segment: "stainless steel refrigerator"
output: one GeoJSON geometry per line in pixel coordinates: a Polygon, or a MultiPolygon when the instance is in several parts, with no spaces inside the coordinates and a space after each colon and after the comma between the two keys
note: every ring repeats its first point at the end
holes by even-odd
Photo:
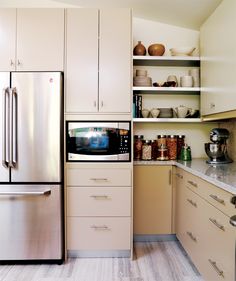
{"type": "Polygon", "coordinates": [[[0,166],[0,261],[17,260],[61,260],[63,256],[63,225],[62,221],[63,173],[63,78],[61,72],[0,72],[0,88],[2,92],[0,96],[0,157],[1,161],[0,166]]]}

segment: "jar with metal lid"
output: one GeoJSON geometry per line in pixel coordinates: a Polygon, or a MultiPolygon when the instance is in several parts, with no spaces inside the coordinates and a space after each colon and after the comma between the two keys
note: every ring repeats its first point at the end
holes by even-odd
{"type": "Polygon", "coordinates": [[[176,160],[177,158],[177,136],[175,135],[168,135],[166,140],[168,151],[168,156],[170,160],[176,160]]]}
{"type": "Polygon", "coordinates": [[[158,153],[157,160],[163,161],[166,160],[170,159],[168,157],[168,150],[166,145],[162,144],[158,147],[158,153]]]}
{"type": "Polygon", "coordinates": [[[158,151],[157,141],[155,140],[151,140],[152,152],[152,158],[151,156],[152,160],[156,160],[157,158],[157,151],[158,153],[157,149],[158,151]]]}
{"type": "Polygon", "coordinates": [[[142,147],[144,136],[142,135],[134,135],[134,160],[141,160],[142,158],[142,147]]]}
{"type": "Polygon", "coordinates": [[[158,146],[159,148],[162,144],[165,145],[166,145],[166,135],[157,135],[157,140],[158,146]]]}
{"type": "Polygon", "coordinates": [[[149,140],[145,140],[144,142],[143,140],[142,151],[142,160],[151,160],[152,158],[152,148],[151,141],[149,140]]]}
{"type": "Polygon", "coordinates": [[[178,135],[177,138],[177,159],[180,159],[181,153],[181,148],[184,146],[185,142],[185,135],[178,135]]]}

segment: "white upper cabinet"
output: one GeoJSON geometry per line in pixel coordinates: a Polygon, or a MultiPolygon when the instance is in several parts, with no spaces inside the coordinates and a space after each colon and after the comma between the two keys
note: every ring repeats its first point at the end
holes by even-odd
{"type": "Polygon", "coordinates": [[[14,70],[21,71],[63,71],[64,39],[64,9],[27,9],[0,9],[0,33],[1,37],[0,44],[0,59],[1,63],[0,68],[1,71],[10,71],[14,70]]]}
{"type": "Polygon", "coordinates": [[[97,112],[98,108],[98,10],[94,9],[67,9],[66,14],[67,21],[66,24],[66,98],[66,108],[67,112],[78,112],[82,113],[91,112],[97,112]]]}
{"type": "Polygon", "coordinates": [[[15,59],[16,35],[16,9],[0,9],[0,71],[8,71],[15,70],[15,59]]]}
{"type": "Polygon", "coordinates": [[[99,53],[99,110],[104,113],[121,112],[130,112],[131,76],[131,65],[132,61],[131,46],[131,11],[128,9],[117,9],[111,10],[109,9],[100,11],[100,30],[99,53]]]}
{"type": "Polygon", "coordinates": [[[236,69],[236,37],[234,36],[236,23],[236,0],[224,0],[202,26],[200,31],[201,59],[201,84],[202,88],[201,93],[201,109],[202,115],[206,115],[225,112],[233,110],[236,110],[236,81],[235,77],[236,69]]]}
{"type": "Polygon", "coordinates": [[[87,9],[81,9],[67,9],[66,14],[66,70],[65,74],[66,80],[66,113],[130,113],[131,107],[130,95],[131,87],[131,11],[128,9],[111,9],[107,10],[87,9]]]}

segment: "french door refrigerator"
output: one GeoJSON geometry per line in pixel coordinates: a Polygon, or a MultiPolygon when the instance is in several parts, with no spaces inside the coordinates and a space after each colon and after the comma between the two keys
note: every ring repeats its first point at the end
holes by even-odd
{"type": "Polygon", "coordinates": [[[25,260],[63,260],[63,228],[62,217],[63,209],[62,204],[63,198],[63,117],[62,113],[63,103],[63,80],[62,73],[58,72],[0,72],[0,89],[2,93],[0,97],[0,160],[0,215],[0,261],[25,260]]]}

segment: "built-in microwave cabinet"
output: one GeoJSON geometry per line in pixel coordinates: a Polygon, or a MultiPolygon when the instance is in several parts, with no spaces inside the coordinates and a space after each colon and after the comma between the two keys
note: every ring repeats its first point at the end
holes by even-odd
{"type": "Polygon", "coordinates": [[[28,8],[24,9],[0,8],[0,15],[1,39],[0,46],[0,71],[63,71],[64,67],[64,9],[28,8]]]}
{"type": "Polygon", "coordinates": [[[66,113],[130,113],[131,109],[131,44],[131,13],[130,9],[104,9],[100,10],[94,9],[73,9],[66,9],[66,70],[65,74],[66,82],[66,113]]]}

